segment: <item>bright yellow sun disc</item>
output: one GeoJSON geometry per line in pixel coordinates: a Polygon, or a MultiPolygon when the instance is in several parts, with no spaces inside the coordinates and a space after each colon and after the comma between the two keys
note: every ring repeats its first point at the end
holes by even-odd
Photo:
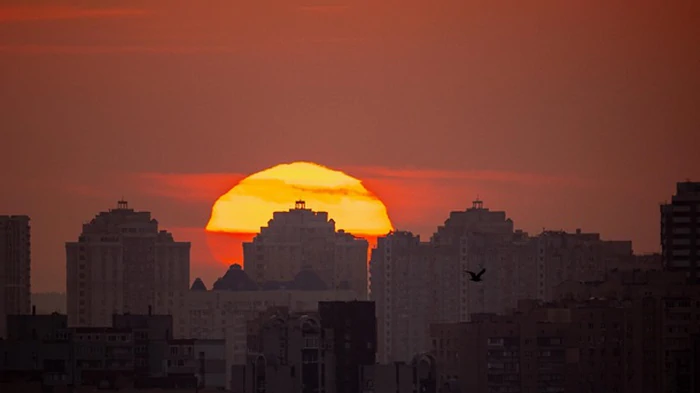
{"type": "Polygon", "coordinates": [[[212,232],[245,233],[257,233],[271,219],[274,212],[290,210],[297,200],[304,200],[308,209],[328,212],[329,217],[335,220],[337,228],[358,235],[383,235],[393,229],[384,204],[373,194],[363,186],[361,181],[342,172],[330,169],[313,163],[303,162],[297,162],[289,164],[283,164],[261,171],[246,178],[217,200],[212,208],[212,213],[206,229],[212,232]]]}

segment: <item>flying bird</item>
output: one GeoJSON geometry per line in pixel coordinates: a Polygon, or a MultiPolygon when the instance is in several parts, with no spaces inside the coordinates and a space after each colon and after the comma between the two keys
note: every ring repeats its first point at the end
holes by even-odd
{"type": "Polygon", "coordinates": [[[482,281],[482,275],[485,273],[486,269],[482,268],[482,270],[478,273],[476,273],[466,270],[464,272],[469,274],[470,276],[470,280],[475,282],[479,282],[482,281]]]}

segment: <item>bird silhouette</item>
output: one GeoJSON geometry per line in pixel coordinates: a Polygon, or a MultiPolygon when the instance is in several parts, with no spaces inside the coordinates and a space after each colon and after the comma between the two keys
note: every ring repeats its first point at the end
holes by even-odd
{"type": "Polygon", "coordinates": [[[482,268],[482,269],[479,273],[475,273],[471,271],[465,270],[464,272],[469,274],[470,276],[470,280],[475,282],[479,282],[482,281],[482,275],[485,273],[486,269],[482,268]]]}

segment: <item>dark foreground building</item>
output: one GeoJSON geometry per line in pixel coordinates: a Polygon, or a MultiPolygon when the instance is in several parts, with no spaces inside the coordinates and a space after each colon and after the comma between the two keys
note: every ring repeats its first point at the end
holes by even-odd
{"type": "Polygon", "coordinates": [[[695,283],[700,283],[700,200],[700,182],[688,182],[677,182],[676,194],[672,196],[672,203],[661,205],[661,242],[664,265],[668,270],[687,272],[690,280],[695,283]]]}
{"type": "Polygon", "coordinates": [[[360,366],[374,365],[376,361],[377,334],[376,330],[375,303],[367,301],[354,301],[352,302],[319,302],[319,310],[321,325],[324,330],[332,332],[332,352],[336,362],[335,369],[336,393],[355,393],[360,391],[360,366]]]}

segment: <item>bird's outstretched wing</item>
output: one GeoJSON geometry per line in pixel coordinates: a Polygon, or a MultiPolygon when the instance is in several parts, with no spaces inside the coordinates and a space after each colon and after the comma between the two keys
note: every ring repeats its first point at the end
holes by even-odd
{"type": "Polygon", "coordinates": [[[464,270],[464,274],[465,273],[469,274],[472,278],[475,278],[477,276],[476,273],[472,272],[473,271],[464,270]]]}
{"type": "Polygon", "coordinates": [[[483,269],[478,273],[476,275],[477,277],[481,277],[485,272],[486,270],[485,268],[481,268],[483,269]]]}

